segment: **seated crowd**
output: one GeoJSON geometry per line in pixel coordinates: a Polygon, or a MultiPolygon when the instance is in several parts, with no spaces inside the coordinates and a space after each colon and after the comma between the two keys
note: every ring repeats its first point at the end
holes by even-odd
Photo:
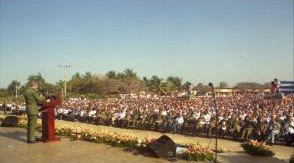
{"type": "MultiPolygon", "coordinates": [[[[172,97],[146,98],[137,98],[102,100],[73,99],[65,100],[62,105],[55,109],[56,118],[64,120],[81,122],[118,127],[139,129],[146,130],[154,130],[164,132],[171,132],[176,133],[210,137],[216,134],[216,126],[217,128],[219,137],[231,138],[235,140],[245,141],[249,139],[256,139],[260,141],[266,141],[271,145],[277,141],[283,141],[290,146],[294,140],[294,97],[290,96],[280,99],[265,99],[262,95],[244,94],[230,97],[217,97],[218,118],[216,115],[217,112],[214,106],[213,100],[209,97],[205,97],[189,99],[180,99],[172,97]]],[[[18,110],[23,110],[24,103],[10,104],[10,106],[14,106],[15,113],[23,113],[18,110]]],[[[8,104],[1,103],[0,108],[8,107],[8,104]]]]}
{"type": "Polygon", "coordinates": [[[26,111],[25,110],[26,106],[25,108],[25,103],[20,101],[10,101],[2,100],[4,101],[0,101],[0,110],[3,111],[4,114],[10,113],[14,115],[20,115],[25,114],[26,111]]]}

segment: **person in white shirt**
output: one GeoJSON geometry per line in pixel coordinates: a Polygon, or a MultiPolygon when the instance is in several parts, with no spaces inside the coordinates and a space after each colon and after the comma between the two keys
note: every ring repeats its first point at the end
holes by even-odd
{"type": "Polygon", "coordinates": [[[56,113],[57,115],[57,119],[61,120],[63,117],[63,108],[58,108],[56,112],[58,113],[56,113]]]}
{"type": "Polygon", "coordinates": [[[182,114],[178,114],[178,115],[175,120],[174,127],[174,132],[180,131],[180,129],[181,129],[184,122],[184,118],[183,118],[182,114]]]}
{"type": "Polygon", "coordinates": [[[80,113],[80,117],[83,118],[85,114],[85,110],[81,110],[80,113]]]}
{"type": "Polygon", "coordinates": [[[96,117],[96,110],[94,109],[92,109],[88,114],[89,117],[96,117]]]}
{"type": "Polygon", "coordinates": [[[125,108],[121,114],[120,112],[118,117],[120,121],[121,120],[125,118],[126,114],[126,112],[127,108],[125,108]]]}
{"type": "Polygon", "coordinates": [[[210,122],[211,116],[212,115],[208,113],[204,115],[204,118],[206,122],[206,124],[209,124],[210,122]]]}
{"type": "Polygon", "coordinates": [[[275,142],[275,136],[280,134],[280,131],[281,125],[277,120],[276,118],[272,117],[272,119],[270,123],[270,129],[271,131],[268,137],[269,142],[270,140],[270,145],[273,145],[275,142]]]}
{"type": "Polygon", "coordinates": [[[165,110],[163,110],[161,114],[162,116],[166,116],[167,115],[167,111],[165,110]]]}
{"type": "Polygon", "coordinates": [[[199,113],[201,112],[195,112],[193,115],[193,116],[197,121],[199,119],[201,114],[199,113]]]}
{"type": "Polygon", "coordinates": [[[94,108],[92,108],[88,113],[87,119],[89,123],[93,123],[96,117],[96,109],[94,108]]]}

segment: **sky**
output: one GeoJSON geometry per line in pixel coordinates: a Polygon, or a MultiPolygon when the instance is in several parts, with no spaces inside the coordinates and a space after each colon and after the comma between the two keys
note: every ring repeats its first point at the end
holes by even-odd
{"type": "Polygon", "coordinates": [[[63,78],[63,69],[57,65],[72,65],[68,70],[68,76],[70,77],[77,72],[81,73],[90,72],[94,74],[102,75],[111,70],[120,72],[127,68],[132,68],[140,77],[156,75],[162,78],[170,76],[177,76],[182,77],[183,81],[189,81],[195,84],[201,82],[205,84],[209,82],[218,83],[225,80],[231,85],[246,81],[264,83],[277,78],[281,80],[293,80],[294,44],[293,0],[222,0],[218,1],[210,0],[85,0],[46,1],[42,0],[10,1],[0,0],[0,87],[7,87],[12,80],[17,80],[24,84],[28,76],[40,72],[47,82],[54,83],[63,78]]]}

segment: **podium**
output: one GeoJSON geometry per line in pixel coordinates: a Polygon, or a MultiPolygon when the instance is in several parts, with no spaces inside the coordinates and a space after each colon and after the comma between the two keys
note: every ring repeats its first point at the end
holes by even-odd
{"type": "Polygon", "coordinates": [[[55,114],[54,110],[56,106],[61,104],[61,98],[60,94],[57,94],[56,98],[48,103],[41,105],[42,119],[42,141],[45,142],[59,141],[60,139],[55,136],[55,124],[54,117],[55,119],[55,114]]]}

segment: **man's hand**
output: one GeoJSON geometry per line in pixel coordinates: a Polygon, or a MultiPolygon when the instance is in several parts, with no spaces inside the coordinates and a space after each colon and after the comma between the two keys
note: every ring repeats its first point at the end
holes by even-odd
{"type": "Polygon", "coordinates": [[[49,99],[47,99],[46,102],[48,103],[52,100],[49,99]]]}
{"type": "Polygon", "coordinates": [[[48,112],[48,109],[43,109],[45,110],[41,110],[41,112],[48,112]]]}

